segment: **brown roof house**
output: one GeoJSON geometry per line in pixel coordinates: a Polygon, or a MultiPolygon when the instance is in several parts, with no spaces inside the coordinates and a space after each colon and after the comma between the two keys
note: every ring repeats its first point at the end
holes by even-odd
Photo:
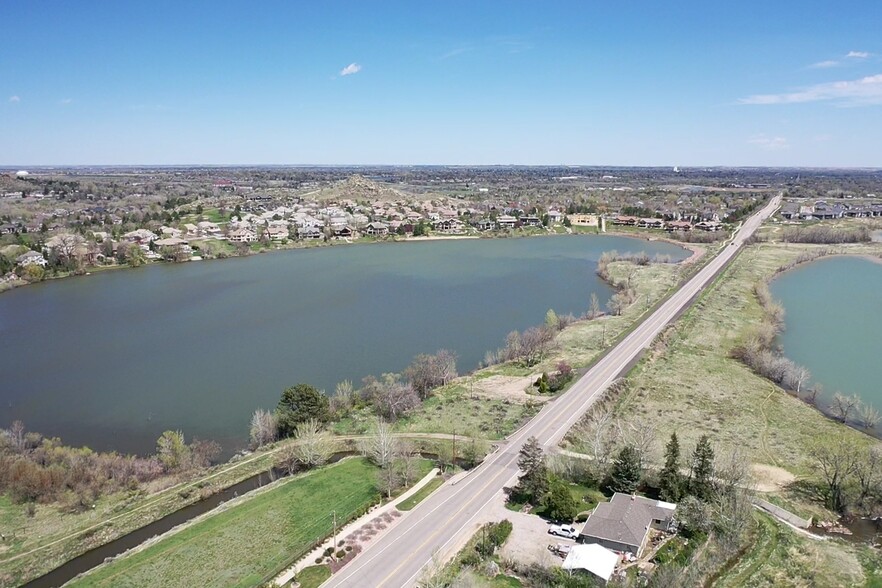
{"type": "Polygon", "coordinates": [[[578,541],[582,543],[598,544],[611,550],[640,556],[651,528],[667,530],[671,527],[676,504],[626,494],[616,493],[609,502],[598,504],[586,522],[580,534],[578,541]]]}

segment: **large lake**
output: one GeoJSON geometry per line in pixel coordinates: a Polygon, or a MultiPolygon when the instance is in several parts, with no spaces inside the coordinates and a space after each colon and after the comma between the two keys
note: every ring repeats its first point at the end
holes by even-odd
{"type": "Polygon", "coordinates": [[[784,305],[786,330],[779,338],[786,356],[809,369],[814,381],[823,384],[826,403],[836,390],[848,395],[856,394],[882,412],[882,363],[879,353],[882,348],[882,265],[860,257],[831,257],[807,264],[785,273],[771,283],[771,292],[784,305]]]}
{"type": "Polygon", "coordinates": [[[402,370],[416,354],[447,348],[457,352],[459,372],[475,369],[487,350],[502,346],[507,332],[542,323],[547,309],[576,314],[586,311],[592,291],[605,302],[612,291],[595,276],[596,262],[604,250],[660,252],[682,260],[689,252],[672,244],[608,236],[569,236],[344,246],[276,252],[252,257],[115,271],[28,286],[0,295],[0,427],[21,418],[29,429],[61,438],[70,444],[130,452],[153,452],[156,438],[166,429],[181,429],[187,436],[219,440],[228,452],[245,444],[251,412],[258,407],[273,409],[284,387],[305,381],[330,392],[341,379],[358,383],[365,375],[402,370]]]}

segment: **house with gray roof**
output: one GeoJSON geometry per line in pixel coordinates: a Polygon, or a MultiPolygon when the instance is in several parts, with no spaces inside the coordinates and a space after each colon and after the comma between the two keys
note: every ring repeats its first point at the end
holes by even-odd
{"type": "Polygon", "coordinates": [[[616,493],[609,502],[598,504],[586,522],[580,534],[578,541],[582,543],[598,544],[613,551],[632,554],[639,557],[645,545],[651,528],[667,530],[671,527],[676,504],[626,494],[616,493]]]}

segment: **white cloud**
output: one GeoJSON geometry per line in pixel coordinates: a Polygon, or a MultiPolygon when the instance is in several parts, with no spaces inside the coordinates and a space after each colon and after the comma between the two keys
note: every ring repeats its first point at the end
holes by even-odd
{"type": "Polygon", "coordinates": [[[868,58],[870,54],[868,52],[858,51],[850,51],[846,56],[846,58],[852,58],[863,59],[868,58]]]}
{"type": "Polygon", "coordinates": [[[13,103],[19,103],[21,100],[19,96],[18,95],[14,95],[9,97],[8,102],[13,103]]]}
{"type": "Polygon", "coordinates": [[[790,146],[786,138],[782,137],[770,137],[763,134],[759,134],[749,139],[748,143],[755,145],[764,150],[769,151],[779,151],[789,149],[790,146]]]}
{"type": "Polygon", "coordinates": [[[59,102],[60,105],[68,105],[72,103],[73,101],[73,99],[69,98],[63,98],[65,99],[61,99],[59,102]]]}
{"type": "Polygon", "coordinates": [[[824,61],[818,62],[811,65],[810,68],[820,69],[836,67],[840,65],[840,62],[835,60],[826,60],[824,61]]]}
{"type": "Polygon", "coordinates": [[[814,85],[795,92],[775,94],[759,94],[746,97],[739,100],[739,104],[760,105],[805,103],[821,101],[833,101],[841,105],[852,106],[882,104],[882,73],[854,80],[831,82],[814,85]]]}
{"type": "Polygon", "coordinates": [[[339,74],[341,76],[346,76],[355,74],[361,71],[362,66],[358,64],[353,62],[342,69],[339,74]]]}

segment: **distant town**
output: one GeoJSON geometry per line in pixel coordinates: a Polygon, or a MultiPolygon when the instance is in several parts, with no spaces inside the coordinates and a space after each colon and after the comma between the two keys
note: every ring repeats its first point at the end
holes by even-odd
{"type": "Polygon", "coordinates": [[[723,237],[723,226],[735,224],[773,192],[784,191],[787,201],[780,214],[786,220],[882,216],[878,173],[852,172],[847,180],[854,190],[842,190],[842,178],[830,172],[733,170],[552,168],[426,168],[135,168],[6,170],[0,177],[0,278],[3,288],[113,266],[136,266],[153,261],[177,262],[245,255],[269,249],[412,238],[478,237],[579,232],[636,231],[686,242],[712,242],[723,237]],[[836,181],[837,190],[825,190],[825,183],[836,181]]]}

